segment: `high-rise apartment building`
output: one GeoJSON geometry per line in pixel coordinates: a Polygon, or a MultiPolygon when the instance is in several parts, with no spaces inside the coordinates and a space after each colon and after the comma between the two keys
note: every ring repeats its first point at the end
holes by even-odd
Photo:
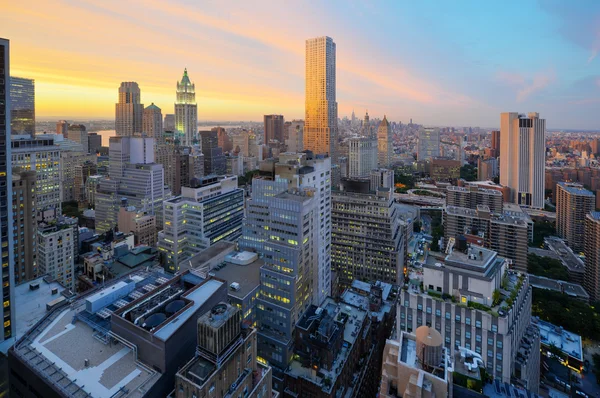
{"type": "Polygon", "coordinates": [[[15,335],[16,327],[15,322],[14,287],[14,259],[12,255],[13,251],[13,220],[9,213],[12,205],[8,200],[13,196],[12,189],[11,152],[10,138],[11,134],[10,109],[10,61],[9,40],[0,38],[0,230],[2,270],[2,282],[0,289],[3,304],[0,308],[3,324],[2,333],[0,333],[0,342],[9,339],[15,335]]]}
{"type": "Polygon", "coordinates": [[[276,115],[264,115],[264,141],[265,145],[272,146],[276,146],[280,144],[284,143],[284,119],[283,115],[276,115]]]}
{"type": "Polygon", "coordinates": [[[348,176],[351,178],[368,178],[372,170],[377,168],[377,141],[370,138],[353,138],[349,140],[349,160],[348,165],[349,169],[348,176]]]}
{"type": "Polygon", "coordinates": [[[387,119],[385,115],[383,119],[380,123],[378,127],[377,133],[378,151],[378,161],[379,167],[385,168],[390,167],[392,161],[392,157],[394,152],[393,147],[392,134],[392,130],[390,124],[387,119]]]}
{"type": "Polygon", "coordinates": [[[556,231],[560,237],[564,238],[568,244],[575,252],[579,252],[583,251],[585,239],[585,222],[587,214],[595,210],[595,195],[586,189],[581,184],[566,182],[558,182],[556,189],[556,231]]]}
{"type": "Polygon", "coordinates": [[[337,129],[338,111],[336,99],[336,46],[332,39],[327,36],[306,40],[305,91],[305,112],[304,149],[309,150],[316,154],[327,154],[336,159],[335,150],[337,143],[337,129]]]}
{"type": "Polygon", "coordinates": [[[38,277],[36,253],[37,218],[35,197],[36,173],[34,170],[25,171],[18,169],[12,169],[12,188],[13,192],[12,201],[12,205],[13,209],[12,214],[14,234],[18,238],[13,242],[14,276],[14,283],[18,284],[38,277]]]}
{"type": "Polygon", "coordinates": [[[212,174],[217,175],[222,175],[226,173],[226,160],[222,148],[218,146],[218,136],[217,131],[201,131],[200,135],[202,152],[204,156],[204,172],[206,176],[212,174]]]}
{"type": "Polygon", "coordinates": [[[286,122],[286,133],[285,131],[286,139],[285,141],[288,152],[293,152],[298,153],[304,151],[303,133],[304,135],[304,121],[300,120],[294,120],[290,122],[286,122]]]}
{"type": "Polygon", "coordinates": [[[503,214],[503,196],[501,192],[497,190],[483,188],[475,185],[469,185],[467,186],[448,186],[446,190],[446,205],[449,206],[462,207],[476,210],[478,205],[483,205],[488,206],[490,212],[497,214],[503,214]]]}
{"type": "Polygon", "coordinates": [[[12,167],[19,167],[24,170],[36,170],[36,206],[39,217],[43,213],[45,217],[54,217],[60,213],[61,203],[61,174],[60,170],[61,160],[60,148],[55,143],[53,138],[47,138],[39,138],[12,140],[10,143],[11,149],[12,167]]]}
{"type": "Polygon", "coordinates": [[[401,285],[403,280],[404,251],[405,249],[403,231],[399,218],[399,213],[394,203],[393,191],[388,189],[380,189],[375,192],[369,192],[370,181],[366,179],[361,181],[355,180],[342,180],[342,190],[332,192],[332,226],[331,251],[332,267],[338,274],[340,285],[349,286],[354,279],[365,281],[378,281],[401,285]]]}
{"type": "Polygon", "coordinates": [[[236,241],[240,236],[242,231],[242,222],[244,214],[244,190],[238,187],[238,181],[237,176],[228,176],[222,175],[205,177],[192,181],[191,187],[183,187],[181,196],[164,201],[164,229],[158,235],[158,246],[163,256],[166,271],[174,273],[179,271],[179,265],[201,251],[222,240],[236,241]]]}
{"type": "Polygon", "coordinates": [[[457,240],[446,254],[431,252],[424,258],[422,278],[419,274],[414,281],[408,285],[408,289],[400,293],[397,319],[398,331],[409,332],[418,331],[420,326],[427,325],[439,332],[443,340],[443,346],[448,350],[463,347],[478,354],[488,374],[505,382],[518,384],[536,393],[539,386],[540,354],[540,337],[536,327],[531,325],[532,288],[526,273],[511,270],[508,261],[492,250],[476,246],[469,246],[465,241],[457,240]]]}
{"type": "Polygon", "coordinates": [[[75,273],[74,266],[78,253],[78,218],[60,218],[57,222],[52,224],[42,223],[38,224],[37,239],[37,262],[40,275],[48,275],[57,280],[64,286],[75,291],[75,273]]]}
{"type": "Polygon", "coordinates": [[[145,108],[143,112],[142,121],[142,132],[147,136],[155,139],[155,144],[158,145],[163,142],[163,120],[162,116],[161,109],[153,103],[145,108]]]}
{"type": "Polygon", "coordinates": [[[521,205],[540,209],[544,209],[545,181],[545,136],[546,126],[545,119],[540,119],[538,113],[532,112],[526,116],[513,112],[501,113],[500,152],[500,184],[510,188],[511,202],[521,205]]]}
{"type": "Polygon", "coordinates": [[[182,145],[187,146],[192,146],[197,136],[198,115],[197,114],[197,105],[195,97],[195,86],[190,80],[187,73],[187,69],[184,69],[184,73],[180,82],[177,82],[177,86],[175,108],[175,131],[182,145]]]}
{"type": "Polygon", "coordinates": [[[88,134],[85,126],[81,124],[73,124],[68,126],[66,138],[81,145],[82,147],[83,153],[89,153],[89,147],[88,134]]]}
{"type": "Polygon", "coordinates": [[[233,143],[226,131],[225,128],[221,127],[215,127],[210,130],[217,133],[218,142],[218,146],[222,148],[223,152],[231,152],[233,149],[233,143]]]}
{"type": "Polygon", "coordinates": [[[132,136],[142,132],[142,119],[144,106],[141,102],[140,88],[136,82],[122,82],[119,91],[118,103],[115,104],[115,131],[117,136],[132,136]]]}
{"type": "Polygon", "coordinates": [[[600,212],[595,211],[586,215],[585,224],[584,255],[585,253],[585,270],[583,286],[590,297],[590,302],[595,302],[600,300],[600,212]]]}
{"type": "Polygon", "coordinates": [[[269,238],[270,234],[268,230],[264,229],[264,219],[269,212],[268,197],[284,191],[287,183],[287,189],[315,188],[319,210],[319,221],[316,226],[318,243],[318,250],[316,259],[318,266],[314,268],[314,284],[317,294],[315,303],[322,302],[331,292],[331,232],[332,228],[331,215],[331,159],[322,155],[314,156],[311,151],[300,153],[290,153],[280,154],[278,162],[266,161],[261,164],[260,171],[262,178],[253,179],[252,198],[246,201],[247,210],[240,245],[243,249],[263,253],[264,245],[269,238]]]}
{"type": "Polygon", "coordinates": [[[11,76],[10,81],[11,113],[11,135],[28,135],[32,138],[35,134],[35,83],[33,79],[22,78],[11,76]]]}
{"type": "Polygon", "coordinates": [[[436,128],[424,128],[418,132],[417,157],[418,161],[424,160],[428,160],[433,157],[440,157],[440,130],[436,128]]]}

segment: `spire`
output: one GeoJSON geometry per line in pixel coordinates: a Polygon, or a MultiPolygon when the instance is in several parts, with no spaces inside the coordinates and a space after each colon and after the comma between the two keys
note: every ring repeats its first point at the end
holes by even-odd
{"type": "Polygon", "coordinates": [[[181,82],[182,86],[184,84],[188,85],[192,83],[191,82],[188,76],[187,69],[188,68],[184,68],[184,71],[183,76],[181,82]]]}

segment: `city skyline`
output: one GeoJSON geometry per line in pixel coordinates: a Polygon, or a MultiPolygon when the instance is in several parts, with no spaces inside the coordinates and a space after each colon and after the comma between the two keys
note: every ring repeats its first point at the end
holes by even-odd
{"type": "Polygon", "coordinates": [[[168,114],[174,101],[172,88],[186,66],[195,78],[199,120],[260,120],[265,113],[284,114],[288,120],[302,117],[304,109],[304,40],[326,34],[337,43],[337,86],[340,117],[368,108],[374,117],[406,122],[410,119],[426,125],[447,125],[498,126],[498,112],[519,109],[534,109],[543,114],[554,114],[549,128],[597,129],[599,116],[593,110],[600,102],[600,77],[598,73],[600,34],[596,21],[600,13],[600,5],[590,1],[567,6],[551,1],[504,4],[475,4],[452,7],[444,5],[374,5],[363,7],[333,3],[322,7],[319,18],[311,18],[315,11],[298,3],[276,6],[260,2],[251,6],[240,4],[232,14],[218,4],[208,4],[201,9],[182,3],[167,6],[154,2],[145,4],[143,13],[137,4],[96,4],[92,1],[79,4],[57,3],[46,13],[47,4],[28,5],[8,4],[0,20],[12,42],[12,75],[36,80],[36,118],[87,118],[111,119],[120,81],[134,80],[141,86],[143,103],[155,103],[168,114]],[[40,34],[50,16],[58,12],[71,23],[40,34]],[[194,27],[193,31],[181,22],[170,32],[158,28],[163,23],[181,19],[194,27]],[[513,15],[532,15],[530,23],[524,25],[513,15]],[[271,24],[256,23],[267,10],[271,24]],[[394,26],[394,35],[378,26],[394,26]],[[86,101],[81,101],[81,92],[87,92],[86,101]],[[361,29],[348,28],[360,23],[361,29]]]}

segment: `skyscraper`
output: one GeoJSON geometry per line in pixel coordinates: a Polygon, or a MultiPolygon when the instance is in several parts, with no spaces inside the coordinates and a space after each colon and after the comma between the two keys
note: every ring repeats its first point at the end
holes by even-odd
{"type": "Polygon", "coordinates": [[[163,142],[163,123],[161,109],[153,103],[151,105],[145,108],[143,112],[142,125],[142,130],[147,136],[155,139],[155,144],[157,145],[163,142]]]}
{"type": "Polygon", "coordinates": [[[184,69],[184,73],[181,81],[177,83],[176,99],[175,106],[175,131],[182,145],[187,146],[192,146],[197,136],[197,127],[198,123],[197,108],[197,104],[195,98],[195,86],[190,80],[187,73],[187,69],[184,69]]]}
{"type": "Polygon", "coordinates": [[[102,145],[102,136],[97,134],[98,133],[88,133],[88,153],[95,154],[96,154],[102,145]]]}
{"type": "Polygon", "coordinates": [[[584,251],[585,257],[585,266],[584,287],[590,297],[590,302],[595,302],[600,300],[600,212],[595,211],[590,213],[586,216],[585,225],[584,251]]]}
{"type": "Polygon", "coordinates": [[[11,113],[11,135],[28,135],[33,136],[35,133],[35,83],[33,79],[22,78],[11,76],[10,81],[11,113]]]}
{"type": "Polygon", "coordinates": [[[368,111],[366,111],[363,122],[362,129],[363,130],[362,135],[365,139],[366,138],[372,139],[372,131],[370,123],[370,119],[368,113],[368,111]]]}
{"type": "Polygon", "coordinates": [[[226,131],[225,128],[221,127],[215,127],[210,130],[217,133],[218,142],[218,146],[222,148],[223,152],[231,152],[233,149],[233,143],[226,131]]]}
{"type": "Polygon", "coordinates": [[[491,148],[492,157],[499,157],[500,153],[500,131],[495,130],[491,132],[491,148]]]}
{"type": "Polygon", "coordinates": [[[175,131],[175,115],[173,114],[165,114],[164,119],[164,123],[163,125],[164,131],[168,131],[173,132],[175,131]]]}
{"type": "Polygon", "coordinates": [[[61,120],[57,122],[56,129],[56,134],[62,135],[66,137],[68,133],[68,131],[69,123],[65,120],[61,120]]]}
{"type": "Polygon", "coordinates": [[[377,168],[377,141],[370,138],[354,138],[349,140],[349,169],[348,176],[351,178],[369,178],[371,171],[377,168]]]}
{"type": "Polygon", "coordinates": [[[392,159],[393,151],[392,134],[392,130],[390,124],[387,119],[385,115],[378,127],[377,133],[378,151],[378,159],[379,167],[386,168],[390,166],[392,159]]]}
{"type": "Polygon", "coordinates": [[[439,129],[435,128],[426,128],[419,131],[418,136],[417,156],[417,160],[427,160],[433,157],[440,157],[440,133],[439,129]]]}
{"type": "Polygon", "coordinates": [[[581,184],[565,182],[558,182],[556,189],[556,228],[558,235],[566,240],[569,246],[576,252],[582,251],[584,247],[584,235],[586,215],[595,209],[595,197],[592,192],[584,188],[581,184]]]}
{"type": "Polygon", "coordinates": [[[13,322],[15,313],[14,298],[14,259],[12,255],[13,251],[13,220],[9,214],[12,204],[8,199],[12,197],[11,147],[9,142],[11,133],[10,120],[11,111],[10,100],[10,69],[9,40],[0,38],[0,198],[0,238],[2,242],[1,253],[3,282],[0,286],[3,304],[0,308],[3,322],[3,328],[0,334],[0,342],[10,338],[15,334],[15,323],[13,322]]]}
{"type": "Polygon", "coordinates": [[[513,203],[540,209],[544,209],[545,179],[545,119],[540,119],[538,113],[532,112],[526,116],[515,112],[501,113],[500,152],[500,184],[510,188],[510,198],[513,203]]]}
{"type": "Polygon", "coordinates": [[[66,138],[77,143],[81,144],[84,153],[89,153],[89,149],[88,134],[85,125],[79,124],[72,124],[74,125],[69,125],[66,138]]]}
{"type": "Polygon", "coordinates": [[[335,151],[337,138],[337,126],[338,112],[336,98],[336,46],[332,39],[326,36],[306,40],[305,91],[305,117],[304,142],[304,150],[310,150],[316,154],[328,154],[336,161],[335,151]]]}
{"type": "Polygon", "coordinates": [[[14,269],[15,285],[38,277],[38,273],[36,259],[36,245],[37,221],[35,205],[35,195],[36,173],[34,170],[26,171],[19,168],[12,170],[12,187],[13,191],[12,202],[13,208],[20,210],[12,212],[14,233],[21,238],[14,241],[14,269]]]}
{"type": "Polygon", "coordinates": [[[115,104],[115,131],[117,136],[131,136],[142,132],[142,124],[143,104],[141,104],[140,91],[138,84],[135,82],[122,82],[119,91],[118,103],[115,104]]]}
{"type": "Polygon", "coordinates": [[[226,160],[222,149],[218,145],[218,140],[217,131],[201,131],[200,134],[202,152],[204,156],[204,174],[207,175],[213,174],[218,175],[224,175],[226,172],[226,160]]]}
{"type": "Polygon", "coordinates": [[[264,115],[264,141],[265,145],[271,146],[280,143],[284,143],[284,119],[283,115],[276,115],[264,115]]]}

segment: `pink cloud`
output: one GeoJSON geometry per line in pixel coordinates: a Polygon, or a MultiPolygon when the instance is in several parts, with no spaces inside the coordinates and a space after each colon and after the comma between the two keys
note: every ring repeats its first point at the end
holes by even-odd
{"type": "Polygon", "coordinates": [[[519,73],[501,71],[496,74],[496,79],[505,84],[517,88],[516,99],[517,102],[523,102],[533,94],[546,88],[556,80],[556,75],[553,69],[545,72],[537,72],[531,79],[519,73]]]}

